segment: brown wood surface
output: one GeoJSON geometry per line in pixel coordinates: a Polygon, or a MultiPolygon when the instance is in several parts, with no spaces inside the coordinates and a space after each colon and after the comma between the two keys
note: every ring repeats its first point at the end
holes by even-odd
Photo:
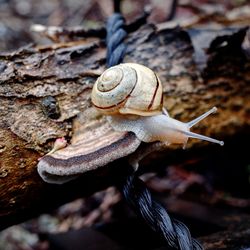
{"type": "MultiPolygon", "coordinates": [[[[38,46],[30,45],[13,52],[0,54],[0,158],[0,228],[4,227],[24,220],[42,212],[47,211],[77,196],[86,196],[106,186],[114,184],[123,171],[121,165],[126,165],[123,160],[120,166],[111,166],[84,174],[81,178],[70,183],[58,186],[44,183],[37,173],[36,166],[39,158],[51,149],[52,143],[56,138],[64,136],[70,140],[72,133],[72,123],[78,114],[91,107],[90,98],[90,91],[97,76],[102,73],[105,68],[105,56],[106,50],[104,41],[99,38],[91,37],[68,43],[57,43],[46,46],[38,46]],[[48,96],[52,96],[55,103],[47,106],[48,96]]],[[[250,102],[249,98],[250,86],[250,62],[241,46],[245,37],[246,29],[219,30],[213,31],[199,30],[186,32],[178,28],[169,29],[163,25],[156,27],[152,25],[145,25],[135,32],[131,33],[126,40],[128,47],[124,61],[144,64],[154,70],[159,76],[164,86],[164,105],[168,110],[171,116],[183,121],[189,121],[214,106],[218,106],[218,113],[205,120],[193,131],[225,140],[236,134],[249,131],[250,119],[250,102]]],[[[206,146],[206,143],[190,140],[187,147],[192,149],[198,146],[206,146]]],[[[170,146],[168,152],[177,148],[170,146]]]]}

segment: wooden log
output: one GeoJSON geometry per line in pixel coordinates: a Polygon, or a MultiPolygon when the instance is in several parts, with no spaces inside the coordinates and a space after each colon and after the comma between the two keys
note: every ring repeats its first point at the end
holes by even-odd
{"type": "MultiPolygon", "coordinates": [[[[113,185],[125,171],[126,164],[123,158],[119,163],[84,174],[81,178],[61,186],[46,184],[39,176],[36,169],[38,158],[48,152],[56,138],[64,136],[70,140],[72,133],[72,124],[79,113],[85,111],[91,107],[90,98],[90,91],[97,77],[105,69],[105,56],[106,50],[104,42],[99,38],[91,37],[71,42],[53,44],[49,46],[36,46],[30,45],[13,52],[0,54],[0,156],[0,228],[5,227],[51,209],[78,196],[85,196],[109,185],[113,185]]],[[[249,94],[250,90],[250,63],[242,48],[242,43],[245,37],[247,29],[238,29],[214,31],[191,31],[187,32],[179,28],[170,29],[163,26],[145,25],[137,31],[130,34],[126,40],[128,47],[124,61],[140,63],[145,65],[156,71],[162,81],[164,89],[164,105],[168,110],[171,116],[182,121],[188,121],[214,106],[218,107],[219,113],[208,118],[195,130],[200,133],[224,139],[243,131],[247,132],[250,124],[249,112],[250,108],[249,94]],[[208,54],[204,53],[203,49],[208,49],[208,54]],[[199,42],[201,37],[207,37],[199,42]]],[[[188,143],[188,149],[207,144],[193,140],[188,143]]],[[[170,146],[168,150],[173,151],[176,147],[170,146]]]]}

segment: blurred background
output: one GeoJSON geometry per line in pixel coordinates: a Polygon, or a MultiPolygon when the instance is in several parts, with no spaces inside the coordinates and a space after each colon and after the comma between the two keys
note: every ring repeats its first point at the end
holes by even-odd
{"type": "MultiPolygon", "coordinates": [[[[226,237],[219,234],[233,220],[231,214],[243,215],[235,219],[234,223],[242,225],[245,215],[250,215],[250,171],[249,142],[244,135],[238,135],[224,145],[223,152],[218,152],[215,147],[211,146],[210,151],[214,155],[213,159],[206,155],[206,149],[198,149],[191,154],[183,151],[181,160],[173,157],[168,165],[161,161],[158,173],[149,171],[141,177],[157,199],[168,208],[172,215],[188,224],[195,237],[204,237],[217,233],[218,237],[226,237]],[[240,146],[240,150],[235,154],[236,148],[240,146]],[[227,215],[231,220],[224,219],[227,215]]],[[[76,200],[60,207],[56,210],[33,219],[22,224],[13,226],[0,232],[0,250],[16,250],[79,249],[160,249],[161,243],[156,236],[136,217],[123,200],[118,190],[114,186],[86,198],[76,200]]],[[[52,43],[52,41],[30,31],[30,27],[34,24],[41,24],[47,26],[53,26],[74,27],[79,26],[89,29],[104,27],[107,17],[113,13],[113,1],[109,0],[45,0],[41,1],[33,0],[0,0],[0,51],[14,50],[29,43],[44,44],[52,43]]],[[[199,0],[194,1],[180,0],[174,14],[173,20],[168,21],[169,25],[179,25],[185,28],[205,28],[242,27],[250,24],[250,1],[244,0],[223,0],[219,1],[199,0]]],[[[148,21],[157,24],[166,22],[172,1],[160,0],[123,0],[122,5],[122,11],[128,23],[129,23],[142,14],[144,9],[148,7],[152,9],[148,21]]],[[[241,240],[239,235],[237,249],[242,246],[250,246],[250,241],[241,240]]]]}
{"type": "MultiPolygon", "coordinates": [[[[35,40],[34,35],[30,31],[31,24],[41,24],[47,26],[61,26],[65,27],[82,26],[86,29],[103,26],[107,18],[113,11],[113,0],[104,0],[100,1],[94,0],[45,0],[41,1],[33,0],[0,0],[0,51],[15,49],[28,43],[36,42],[40,43],[43,42],[42,38],[35,40]]],[[[240,24],[249,22],[249,0],[223,0],[219,1],[197,0],[192,1],[184,0],[179,0],[173,21],[179,24],[194,25],[211,25],[211,23],[229,24],[240,24]]],[[[152,9],[148,22],[159,23],[166,21],[172,5],[172,0],[142,0],[138,1],[126,0],[122,2],[122,11],[128,23],[132,22],[135,18],[141,15],[144,9],[150,6],[152,9]]]]}

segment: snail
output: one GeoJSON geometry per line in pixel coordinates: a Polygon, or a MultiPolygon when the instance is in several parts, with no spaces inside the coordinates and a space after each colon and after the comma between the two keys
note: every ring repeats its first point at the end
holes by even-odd
{"type": "Polygon", "coordinates": [[[224,145],[224,142],[189,131],[192,127],[212,113],[216,112],[217,108],[215,107],[193,120],[186,123],[179,121],[170,117],[167,111],[163,106],[163,93],[161,81],[155,73],[150,69],[142,65],[134,63],[124,63],[107,69],[97,80],[94,85],[92,90],[91,97],[92,103],[97,110],[106,115],[109,122],[115,131],[132,131],[140,141],[147,142],[151,142],[160,141],[166,144],[183,144],[184,148],[189,138],[194,138],[224,145]]]}

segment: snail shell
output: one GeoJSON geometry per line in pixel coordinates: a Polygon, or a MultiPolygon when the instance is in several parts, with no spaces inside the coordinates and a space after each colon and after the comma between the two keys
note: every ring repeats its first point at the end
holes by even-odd
{"type": "Polygon", "coordinates": [[[107,69],[97,80],[93,87],[91,97],[93,105],[100,111],[105,114],[111,115],[118,114],[128,114],[144,116],[149,116],[161,114],[162,110],[162,85],[156,74],[150,69],[142,65],[131,63],[125,63],[107,69]]]}

